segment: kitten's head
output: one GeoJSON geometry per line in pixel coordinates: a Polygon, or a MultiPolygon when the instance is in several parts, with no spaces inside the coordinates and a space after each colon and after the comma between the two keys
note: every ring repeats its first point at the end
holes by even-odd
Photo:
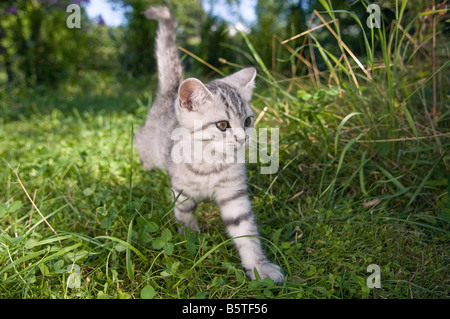
{"type": "Polygon", "coordinates": [[[255,86],[254,81],[256,74],[256,68],[250,67],[237,72],[229,76],[204,84],[200,80],[193,78],[189,78],[183,81],[179,88],[177,106],[177,115],[180,125],[193,133],[199,130],[199,125],[195,126],[195,121],[201,121],[201,134],[203,141],[210,141],[210,146],[216,143],[217,149],[221,149],[224,145],[226,149],[235,148],[241,148],[248,144],[250,130],[253,126],[254,122],[253,112],[248,103],[252,95],[255,86]]]}

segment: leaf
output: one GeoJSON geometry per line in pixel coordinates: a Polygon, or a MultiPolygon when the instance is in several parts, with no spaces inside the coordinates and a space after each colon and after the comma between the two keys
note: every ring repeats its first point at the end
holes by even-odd
{"type": "Polygon", "coordinates": [[[171,255],[173,252],[174,248],[174,244],[170,243],[166,243],[164,246],[164,251],[167,255],[171,255]]]}
{"type": "Polygon", "coordinates": [[[243,283],[246,281],[246,277],[244,276],[242,272],[236,270],[235,275],[236,273],[236,280],[240,283],[242,284],[243,283]]]}
{"type": "Polygon", "coordinates": [[[303,101],[307,101],[311,99],[312,95],[307,92],[303,90],[298,90],[297,92],[297,96],[303,100],[303,101]]]}
{"type": "Polygon", "coordinates": [[[22,203],[19,201],[15,201],[11,203],[8,210],[9,212],[13,212],[21,208],[22,207],[22,203]]]}
{"type": "Polygon", "coordinates": [[[141,291],[141,298],[144,299],[153,299],[156,294],[155,289],[150,285],[146,285],[141,291]]]}
{"type": "Polygon", "coordinates": [[[89,188],[87,188],[83,190],[83,194],[86,196],[89,196],[93,194],[94,192],[94,190],[93,189],[88,187],[89,188]]]}
{"type": "Polygon", "coordinates": [[[154,222],[148,222],[145,226],[145,230],[152,233],[158,231],[159,229],[158,225],[154,222]]]}
{"type": "Polygon", "coordinates": [[[99,299],[111,299],[110,295],[108,294],[106,294],[101,291],[99,291],[97,297],[99,299]]]}
{"type": "Polygon", "coordinates": [[[279,228],[281,229],[278,229],[274,232],[273,237],[273,242],[274,244],[278,244],[281,234],[284,229],[283,228],[279,228]]]}
{"type": "Polygon", "coordinates": [[[163,241],[164,239],[164,242],[167,242],[171,240],[172,238],[172,234],[170,230],[168,229],[164,229],[162,232],[161,237],[163,241]]]}
{"type": "Polygon", "coordinates": [[[160,274],[162,277],[166,277],[172,275],[171,271],[168,269],[165,270],[160,273],[160,274]]]}
{"type": "Polygon", "coordinates": [[[446,208],[443,208],[442,211],[442,213],[436,212],[436,215],[448,223],[450,223],[450,209],[446,208]]]}
{"type": "Polygon", "coordinates": [[[131,299],[131,295],[127,293],[120,291],[118,291],[119,300],[120,299],[131,299]]]}
{"type": "Polygon", "coordinates": [[[109,213],[108,212],[106,208],[106,204],[103,204],[105,205],[96,208],[96,212],[101,215],[104,216],[105,216],[109,213]]]}
{"type": "Polygon", "coordinates": [[[42,274],[43,275],[45,276],[50,274],[50,272],[48,268],[44,263],[40,263],[39,266],[38,266],[42,274]]]}
{"type": "Polygon", "coordinates": [[[152,241],[152,247],[157,250],[158,250],[164,247],[165,243],[166,242],[161,239],[163,238],[158,238],[152,241]]]}
{"type": "Polygon", "coordinates": [[[80,250],[82,251],[67,253],[64,257],[70,261],[70,262],[75,263],[80,260],[86,258],[89,254],[89,252],[85,250],[80,250]]]}
{"type": "Polygon", "coordinates": [[[126,246],[120,243],[119,243],[115,245],[114,248],[117,252],[122,252],[126,250],[127,248],[126,246]]]}
{"type": "Polygon", "coordinates": [[[53,265],[53,267],[56,273],[59,273],[66,272],[66,269],[63,269],[64,265],[64,260],[62,259],[58,261],[53,265]]]}
{"type": "Polygon", "coordinates": [[[201,291],[199,292],[193,297],[190,299],[206,299],[206,293],[201,291]]]}
{"type": "Polygon", "coordinates": [[[381,143],[376,143],[376,148],[378,156],[382,157],[386,157],[389,153],[391,148],[391,143],[387,142],[379,142],[381,143]]]}
{"type": "Polygon", "coordinates": [[[174,262],[171,267],[171,271],[172,273],[176,273],[178,268],[179,268],[179,267],[181,263],[179,262],[174,262]]]}
{"type": "Polygon", "coordinates": [[[103,218],[101,221],[101,225],[104,229],[105,228],[106,231],[108,231],[111,223],[111,220],[108,218],[103,218]]]}
{"type": "Polygon", "coordinates": [[[196,248],[195,243],[191,241],[187,241],[185,244],[186,247],[189,252],[193,255],[197,254],[196,253],[196,248]]]}
{"type": "MultiPolygon", "coordinates": [[[[68,258],[70,260],[67,255],[69,255],[71,251],[77,248],[82,245],[82,243],[78,243],[61,249],[59,249],[53,254],[45,256],[40,262],[46,262],[51,261],[55,259],[60,259],[58,258],[64,256],[64,258],[68,258]]],[[[83,251],[79,252],[81,253],[80,255],[72,254],[73,257],[84,257],[82,256],[81,256],[83,251]]]]}
{"type": "Polygon", "coordinates": [[[34,239],[29,239],[31,240],[26,241],[24,246],[26,250],[27,249],[30,249],[38,245],[37,244],[38,242],[34,239]]]}

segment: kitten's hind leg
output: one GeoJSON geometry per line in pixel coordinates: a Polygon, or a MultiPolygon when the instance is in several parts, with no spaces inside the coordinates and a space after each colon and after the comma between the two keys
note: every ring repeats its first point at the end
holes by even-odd
{"type": "Polygon", "coordinates": [[[176,222],[182,225],[178,230],[180,234],[184,235],[184,227],[186,227],[192,231],[200,232],[197,221],[197,217],[194,213],[197,206],[197,202],[182,193],[178,194],[174,192],[176,196],[178,196],[175,206],[174,210],[175,218],[176,222]]]}
{"type": "Polygon", "coordinates": [[[136,132],[134,137],[137,149],[144,169],[149,170],[155,168],[155,164],[152,159],[153,150],[150,148],[151,144],[149,132],[146,127],[140,127],[136,132]]]}

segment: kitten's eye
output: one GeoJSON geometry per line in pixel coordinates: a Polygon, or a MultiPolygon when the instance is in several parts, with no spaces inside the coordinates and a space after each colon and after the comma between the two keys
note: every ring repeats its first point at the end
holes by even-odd
{"type": "Polygon", "coordinates": [[[220,121],[216,123],[217,128],[222,131],[226,131],[226,129],[230,127],[228,121],[220,121]]]}
{"type": "Polygon", "coordinates": [[[252,121],[251,117],[247,117],[244,122],[244,126],[246,127],[250,127],[251,123],[252,125],[252,121]]]}

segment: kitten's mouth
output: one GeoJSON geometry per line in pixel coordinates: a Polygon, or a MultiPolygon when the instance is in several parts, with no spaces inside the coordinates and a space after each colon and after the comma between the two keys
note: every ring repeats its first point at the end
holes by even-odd
{"type": "Polygon", "coordinates": [[[229,142],[231,143],[226,143],[225,146],[227,150],[238,150],[244,147],[245,147],[245,143],[241,144],[236,142],[229,142]]]}

